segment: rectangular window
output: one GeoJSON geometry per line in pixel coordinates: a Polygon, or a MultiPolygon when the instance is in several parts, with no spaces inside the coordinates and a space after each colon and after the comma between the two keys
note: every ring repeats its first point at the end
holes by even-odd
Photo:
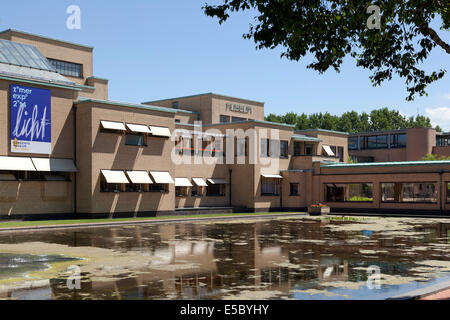
{"type": "Polygon", "coordinates": [[[263,157],[268,157],[269,155],[269,148],[268,150],[269,143],[269,139],[263,138],[261,139],[260,150],[260,155],[263,159],[263,157]]]}
{"type": "Polygon", "coordinates": [[[232,122],[235,122],[246,121],[247,119],[239,117],[232,117],[232,122]]]}
{"type": "Polygon", "coordinates": [[[247,155],[247,142],[246,138],[242,139],[237,139],[236,150],[236,154],[238,157],[242,157],[247,155]]]}
{"type": "Polygon", "coordinates": [[[74,63],[58,60],[48,58],[47,60],[51,63],[58,73],[62,74],[62,75],[80,78],[83,78],[83,66],[80,64],[74,63]]]}
{"type": "Polygon", "coordinates": [[[280,156],[280,141],[276,140],[270,140],[270,157],[275,158],[279,158],[280,156]]]}
{"type": "Polygon", "coordinates": [[[381,135],[379,136],[368,136],[367,139],[367,149],[387,149],[388,147],[388,135],[381,135]]]}
{"type": "Polygon", "coordinates": [[[116,193],[123,192],[123,185],[121,184],[108,184],[104,178],[102,178],[100,186],[100,192],[105,192],[116,193]]]}
{"type": "Polygon", "coordinates": [[[366,136],[361,136],[359,139],[359,146],[361,150],[364,150],[368,148],[368,137],[366,136]]]}
{"type": "Polygon", "coordinates": [[[314,144],[305,144],[305,155],[306,155],[310,156],[315,155],[314,148],[314,144]]]}
{"type": "Polygon", "coordinates": [[[338,147],[337,150],[337,155],[339,159],[340,162],[344,162],[344,147],[338,147]]]}
{"type": "Polygon", "coordinates": [[[294,156],[300,156],[301,154],[301,150],[302,144],[301,142],[295,141],[294,144],[294,156]]]}
{"type": "Polygon", "coordinates": [[[338,184],[325,184],[325,202],[373,202],[373,184],[369,183],[338,184]]]}
{"type": "Polygon", "coordinates": [[[20,180],[22,176],[24,180],[33,181],[71,181],[70,177],[70,173],[62,172],[27,172],[26,174],[22,173],[17,173],[16,175],[20,180]]]}
{"type": "Polygon", "coordinates": [[[142,134],[126,134],[126,140],[125,144],[131,146],[146,146],[146,136],[142,134]]]}
{"type": "Polygon", "coordinates": [[[381,188],[382,195],[380,200],[383,202],[393,202],[412,203],[416,202],[423,203],[437,203],[437,191],[435,183],[382,183],[381,188]]]}
{"type": "Polygon", "coordinates": [[[220,115],[220,123],[229,123],[230,121],[230,116],[222,115],[220,115]]]}
{"type": "Polygon", "coordinates": [[[175,187],[176,198],[177,197],[186,197],[187,195],[187,187],[175,187]]]}
{"type": "Polygon", "coordinates": [[[348,149],[351,150],[358,150],[358,137],[350,137],[348,140],[348,149]]]}
{"type": "Polygon", "coordinates": [[[407,139],[406,134],[394,134],[390,136],[390,148],[405,148],[407,143],[407,139]]]}
{"type": "Polygon", "coordinates": [[[288,141],[280,141],[280,157],[283,158],[288,158],[288,141]]]}
{"type": "Polygon", "coordinates": [[[297,183],[291,183],[290,186],[290,196],[299,196],[299,184],[297,183]]]}
{"type": "Polygon", "coordinates": [[[219,184],[216,184],[212,185],[208,185],[207,188],[207,196],[214,197],[221,197],[225,195],[224,189],[225,185],[219,184]]]}
{"type": "Polygon", "coordinates": [[[168,191],[168,185],[166,184],[150,184],[148,187],[148,192],[156,192],[167,193],[168,191]]]}
{"type": "Polygon", "coordinates": [[[133,192],[140,193],[144,192],[144,185],[142,184],[127,184],[125,189],[127,193],[128,192],[133,192]]]}
{"type": "Polygon", "coordinates": [[[173,102],[172,103],[172,108],[177,109],[179,109],[179,102],[177,101],[173,102]]]}
{"type": "Polygon", "coordinates": [[[279,194],[279,180],[277,179],[266,178],[262,178],[261,183],[261,195],[264,196],[278,196],[279,194]]]}
{"type": "Polygon", "coordinates": [[[203,187],[200,187],[195,185],[195,186],[192,187],[191,192],[191,196],[194,197],[202,197],[203,195],[203,187]]]}

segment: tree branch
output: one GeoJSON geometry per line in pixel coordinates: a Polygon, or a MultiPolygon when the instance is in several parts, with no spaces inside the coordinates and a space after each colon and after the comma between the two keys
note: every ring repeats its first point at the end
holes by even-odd
{"type": "Polygon", "coordinates": [[[431,28],[430,26],[423,30],[428,33],[428,34],[435,43],[441,47],[449,54],[450,54],[450,45],[442,40],[436,32],[436,31],[431,28]]]}

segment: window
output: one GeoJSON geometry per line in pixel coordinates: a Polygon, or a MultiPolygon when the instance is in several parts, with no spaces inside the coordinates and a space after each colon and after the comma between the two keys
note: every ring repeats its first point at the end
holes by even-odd
{"type": "Polygon", "coordinates": [[[388,147],[388,136],[386,135],[381,135],[379,136],[368,136],[367,143],[367,148],[370,149],[387,149],[388,147]]]}
{"type": "Polygon", "coordinates": [[[175,119],[175,123],[181,123],[181,120],[179,119],[175,119]]]}
{"type": "Polygon", "coordinates": [[[70,177],[70,173],[62,172],[28,172],[24,175],[20,175],[18,176],[22,176],[24,180],[33,181],[71,181],[70,177]]]}
{"type": "Polygon", "coordinates": [[[187,187],[175,187],[176,198],[177,197],[186,197],[187,195],[187,187]]]}
{"type": "Polygon", "coordinates": [[[388,144],[388,135],[380,135],[378,136],[362,136],[359,141],[360,143],[360,148],[361,150],[370,149],[386,149],[389,147],[388,144]]]}
{"type": "Polygon", "coordinates": [[[407,139],[406,134],[395,134],[390,136],[390,148],[405,148],[407,143],[407,139]]]}
{"type": "Polygon", "coordinates": [[[314,144],[305,144],[305,155],[306,155],[310,156],[315,154],[314,149],[314,144]]]}
{"type": "Polygon", "coordinates": [[[127,193],[128,192],[135,192],[140,193],[144,192],[144,185],[142,184],[127,184],[125,189],[127,193]]]}
{"type": "Polygon", "coordinates": [[[270,157],[275,158],[279,158],[280,156],[280,141],[276,140],[270,140],[270,157]]]}
{"type": "Polygon", "coordinates": [[[0,181],[8,181],[21,180],[25,180],[25,172],[23,171],[0,171],[0,181]]]}
{"type": "Polygon", "coordinates": [[[338,157],[340,162],[344,162],[344,147],[338,147],[337,150],[337,157],[338,157]]]}
{"type": "Polygon", "coordinates": [[[437,203],[437,191],[435,183],[382,183],[381,189],[382,193],[381,200],[383,202],[400,202],[409,203],[413,202],[430,203],[437,203]]]}
{"type": "Polygon", "coordinates": [[[373,184],[369,183],[342,184],[339,184],[325,184],[325,201],[328,202],[373,202],[373,184]]]}
{"type": "Polygon", "coordinates": [[[280,157],[285,158],[289,157],[288,156],[288,141],[280,141],[280,157]]]}
{"type": "Polygon", "coordinates": [[[232,122],[235,122],[246,121],[247,119],[239,117],[232,117],[232,122]]]}
{"type": "Polygon", "coordinates": [[[299,184],[297,183],[291,183],[290,186],[290,196],[299,196],[299,184]]]}
{"type": "Polygon", "coordinates": [[[126,145],[135,146],[146,146],[146,136],[142,134],[126,134],[126,145]]]}
{"type": "Polygon", "coordinates": [[[260,156],[263,157],[268,157],[269,155],[268,144],[269,146],[269,139],[263,138],[262,140],[261,138],[260,152],[260,156]]]}
{"type": "Polygon", "coordinates": [[[297,141],[295,141],[294,144],[294,156],[299,156],[301,155],[301,151],[302,143],[297,141]]]}
{"type": "Polygon", "coordinates": [[[229,123],[230,121],[230,116],[222,115],[220,115],[220,123],[229,123]]]}
{"type": "Polygon", "coordinates": [[[236,148],[236,155],[239,157],[243,156],[247,156],[247,139],[245,138],[243,139],[237,139],[236,148]]]}
{"type": "Polygon", "coordinates": [[[261,195],[264,196],[278,196],[279,194],[279,180],[277,179],[266,178],[262,178],[261,183],[261,195]]]}
{"type": "Polygon", "coordinates": [[[80,64],[62,61],[48,58],[47,60],[51,63],[58,73],[62,74],[62,75],[80,78],[83,78],[83,74],[82,65],[80,64]]]}
{"type": "Polygon", "coordinates": [[[348,140],[348,149],[351,150],[358,150],[358,137],[350,137],[348,140]]]}
{"type": "Polygon", "coordinates": [[[177,109],[179,109],[179,102],[177,101],[173,102],[172,103],[172,108],[177,109]]]}
{"type": "Polygon", "coordinates": [[[192,187],[191,194],[192,197],[202,197],[203,195],[203,187],[200,187],[195,185],[195,186],[192,187]]]}
{"type": "Polygon", "coordinates": [[[150,184],[148,188],[148,192],[156,192],[167,193],[168,191],[168,185],[166,184],[150,184]]]}
{"type": "Polygon", "coordinates": [[[225,195],[224,189],[225,185],[219,184],[215,184],[213,185],[209,185],[205,188],[207,188],[207,196],[209,196],[220,197],[225,195]]]}
{"type": "Polygon", "coordinates": [[[102,178],[100,188],[100,192],[110,192],[110,193],[114,192],[116,193],[123,192],[123,185],[121,184],[108,184],[104,178],[102,178]]]}

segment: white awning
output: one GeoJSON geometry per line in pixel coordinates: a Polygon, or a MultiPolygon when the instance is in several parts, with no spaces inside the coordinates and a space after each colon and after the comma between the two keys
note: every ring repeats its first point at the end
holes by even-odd
{"type": "Polygon", "coordinates": [[[280,179],[284,178],[280,175],[272,174],[262,174],[263,177],[266,178],[280,179]]]}
{"type": "Polygon", "coordinates": [[[170,137],[171,137],[171,133],[168,127],[162,127],[150,126],[151,133],[153,136],[170,137]]]}
{"type": "Polygon", "coordinates": [[[129,124],[127,123],[126,125],[131,132],[138,133],[143,133],[150,134],[151,132],[148,126],[144,125],[136,124],[129,124]]]}
{"type": "Polygon", "coordinates": [[[334,153],[329,146],[325,145],[323,145],[323,148],[328,155],[329,156],[334,157],[335,155],[334,153]]]}
{"type": "Polygon", "coordinates": [[[32,158],[32,161],[37,171],[44,172],[77,172],[77,169],[72,159],[59,159],[37,158],[32,158]]]}
{"type": "Polygon", "coordinates": [[[178,187],[191,187],[193,186],[189,180],[190,179],[184,178],[175,178],[175,186],[178,187]]]}
{"type": "Polygon", "coordinates": [[[103,129],[112,130],[126,131],[126,129],[123,123],[119,122],[103,121],[101,121],[101,126],[102,124],[103,129]]]}
{"type": "Polygon", "coordinates": [[[136,184],[153,184],[153,183],[147,171],[128,171],[126,172],[131,182],[131,183],[136,184]]]}
{"type": "Polygon", "coordinates": [[[107,183],[114,184],[118,184],[122,183],[129,184],[129,181],[126,176],[124,172],[122,171],[105,170],[101,170],[102,173],[105,178],[107,183]]]}
{"type": "Polygon", "coordinates": [[[156,184],[174,184],[174,181],[171,176],[169,172],[150,172],[150,173],[154,180],[156,184]]]}
{"type": "Polygon", "coordinates": [[[204,179],[200,178],[193,178],[194,183],[198,186],[201,187],[206,187],[208,186],[204,179]]]}
{"type": "Polygon", "coordinates": [[[12,157],[0,156],[0,170],[11,171],[36,171],[36,169],[33,164],[31,158],[21,157],[12,157]]]}
{"type": "Polygon", "coordinates": [[[224,179],[217,179],[214,178],[206,180],[211,184],[215,185],[218,184],[216,185],[224,184],[228,184],[228,182],[224,179]]]}

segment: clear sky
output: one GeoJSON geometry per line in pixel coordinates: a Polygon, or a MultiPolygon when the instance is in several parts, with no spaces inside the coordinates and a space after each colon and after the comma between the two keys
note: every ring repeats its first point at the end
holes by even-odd
{"type": "MultiPolygon", "coordinates": [[[[346,60],[340,73],[331,70],[321,75],[314,71],[305,69],[310,57],[298,63],[279,58],[282,50],[256,50],[253,42],[242,37],[253,20],[253,13],[235,15],[222,26],[216,20],[205,16],[200,7],[209,0],[131,0],[127,1],[95,0],[48,0],[32,1],[18,0],[3,2],[0,14],[0,30],[11,28],[96,47],[94,53],[94,72],[96,76],[110,79],[110,99],[131,102],[140,102],[187,95],[211,92],[266,102],[266,114],[293,111],[299,113],[327,112],[338,114],[352,110],[367,112],[375,108],[386,107],[398,110],[406,115],[424,114],[431,117],[433,124],[439,124],[444,130],[450,130],[450,74],[428,88],[429,97],[417,97],[414,102],[406,102],[407,91],[403,80],[395,78],[379,87],[372,87],[369,78],[370,72],[356,67],[353,59],[346,60]],[[81,30],[70,30],[66,27],[67,7],[73,3],[81,7],[81,30]]],[[[426,66],[435,69],[444,68],[450,72],[450,56],[441,49],[436,47],[426,66]]],[[[438,31],[443,39],[450,42],[450,32],[438,31]]]]}

